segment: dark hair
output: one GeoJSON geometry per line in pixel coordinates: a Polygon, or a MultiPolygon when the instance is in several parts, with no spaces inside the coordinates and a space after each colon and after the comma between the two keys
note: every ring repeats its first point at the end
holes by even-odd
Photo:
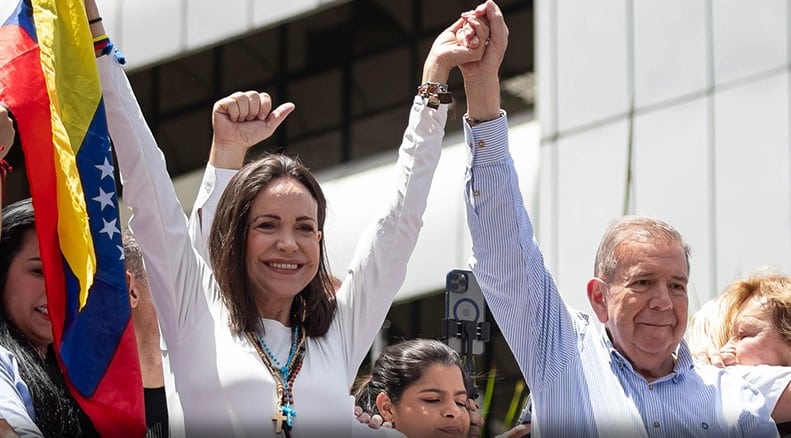
{"type": "MultiPolygon", "coordinates": [[[[318,182],[304,165],[297,160],[281,154],[269,154],[245,165],[230,181],[219,201],[209,240],[209,251],[212,268],[224,303],[228,309],[230,329],[237,334],[247,331],[264,331],[251,289],[245,259],[250,209],[257,195],[273,180],[283,177],[292,178],[306,187],[318,204],[318,230],[323,232],[326,215],[326,200],[318,182]]],[[[320,259],[317,274],[293,301],[290,314],[292,324],[300,323],[305,329],[308,336],[323,336],[328,330],[336,311],[336,302],[327,293],[333,289],[329,273],[323,234],[320,243],[320,259]]]]}
{"type": "Polygon", "coordinates": [[[361,380],[358,388],[354,393],[356,404],[369,414],[379,414],[376,404],[378,394],[384,392],[393,403],[398,403],[405,390],[416,381],[420,379],[427,368],[435,364],[450,366],[459,366],[465,386],[469,394],[469,385],[471,381],[468,377],[458,353],[443,343],[435,340],[425,339],[411,339],[387,347],[380,353],[373,366],[370,376],[361,380]]]}
{"type": "MultiPolygon", "coordinates": [[[[0,299],[0,344],[12,353],[18,363],[20,375],[30,391],[36,415],[35,422],[44,436],[82,436],[82,431],[79,420],[79,408],[69,394],[59,370],[53,352],[49,348],[46,357],[42,357],[31,343],[10,320],[3,304],[4,300],[0,299]]],[[[27,233],[35,233],[33,205],[30,198],[6,206],[2,212],[2,234],[0,238],[0,293],[5,294],[10,265],[22,249],[27,233]]]]}

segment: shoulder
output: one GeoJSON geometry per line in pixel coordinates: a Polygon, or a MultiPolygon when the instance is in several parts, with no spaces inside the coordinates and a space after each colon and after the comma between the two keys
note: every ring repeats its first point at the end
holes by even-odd
{"type": "Polygon", "coordinates": [[[0,345],[0,367],[6,370],[10,374],[17,374],[17,361],[13,353],[4,347],[0,345]]]}

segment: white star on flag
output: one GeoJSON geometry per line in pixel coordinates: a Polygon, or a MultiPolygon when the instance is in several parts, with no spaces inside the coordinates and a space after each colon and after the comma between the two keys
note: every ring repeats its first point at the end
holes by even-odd
{"type": "Polygon", "coordinates": [[[100,203],[100,207],[102,211],[107,206],[113,206],[113,201],[112,203],[114,193],[113,191],[109,192],[104,192],[100,186],[99,189],[99,195],[91,199],[100,203]]]}
{"type": "Polygon", "coordinates": [[[108,234],[108,238],[112,239],[115,232],[120,234],[120,230],[116,227],[116,223],[117,219],[114,219],[110,222],[105,221],[102,217],[102,220],[104,224],[103,228],[98,232],[102,233],[106,233],[108,234]]]}
{"type": "Polygon", "coordinates": [[[104,163],[100,165],[95,165],[95,167],[101,171],[101,175],[100,180],[104,179],[107,176],[109,176],[114,180],[113,166],[109,163],[108,159],[105,156],[104,163]]]}
{"type": "Polygon", "coordinates": [[[120,252],[120,255],[119,260],[125,260],[125,255],[124,250],[122,246],[116,245],[116,246],[120,252]]]}

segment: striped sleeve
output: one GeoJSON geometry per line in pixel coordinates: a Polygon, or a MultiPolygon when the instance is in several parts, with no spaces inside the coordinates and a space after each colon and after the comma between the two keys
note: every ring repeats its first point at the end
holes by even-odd
{"type": "Polygon", "coordinates": [[[468,223],[472,239],[472,267],[494,316],[513,352],[528,383],[534,391],[556,378],[570,361],[577,357],[576,350],[577,341],[571,316],[557,291],[554,281],[544,264],[543,256],[534,240],[533,226],[527,214],[519,187],[517,173],[509,150],[507,130],[507,117],[503,111],[500,118],[471,127],[465,122],[465,136],[468,149],[468,162],[465,193],[468,223]]]}

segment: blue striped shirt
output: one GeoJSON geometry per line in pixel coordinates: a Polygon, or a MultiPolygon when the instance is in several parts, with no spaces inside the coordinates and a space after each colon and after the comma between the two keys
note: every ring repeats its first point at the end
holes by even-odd
{"type": "Polygon", "coordinates": [[[649,383],[634,370],[629,361],[614,349],[607,336],[599,333],[587,314],[567,308],[535,242],[533,228],[523,203],[513,162],[508,149],[507,119],[504,115],[498,119],[472,127],[465,123],[465,138],[469,147],[465,194],[468,220],[473,244],[473,270],[489,305],[517,360],[534,397],[534,417],[533,432],[540,436],[565,437],[592,436],[643,436],[660,437],[701,436],[731,437],[778,436],[763,396],[746,381],[739,376],[711,366],[694,363],[684,341],[678,348],[673,373],[649,383]]]}

